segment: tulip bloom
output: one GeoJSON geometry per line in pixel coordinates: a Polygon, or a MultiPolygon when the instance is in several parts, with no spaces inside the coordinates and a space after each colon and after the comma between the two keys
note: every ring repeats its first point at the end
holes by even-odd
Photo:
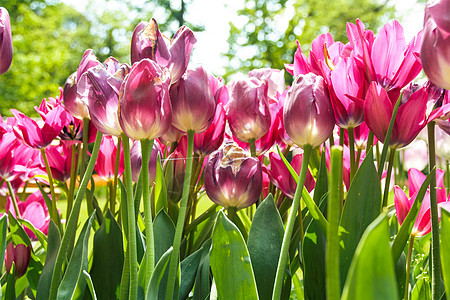
{"type": "Polygon", "coordinates": [[[318,146],[331,136],[334,126],[334,116],[330,100],[328,93],[328,89],[322,77],[310,73],[298,76],[293,83],[291,88],[288,92],[283,112],[283,117],[284,127],[291,140],[296,144],[302,148],[306,145],[310,145],[314,148],[318,146]]]}
{"type": "Polygon", "coordinates": [[[172,109],[169,96],[169,86],[170,80],[169,75],[166,69],[162,69],[155,63],[148,59],[144,59],[133,65],[129,75],[126,78],[121,87],[121,97],[119,101],[119,119],[120,125],[124,133],[129,137],[136,140],[150,139],[154,139],[159,137],[169,129],[172,121],[172,109]]]}
{"type": "Polygon", "coordinates": [[[439,1],[428,1],[425,10],[425,16],[423,34],[423,39],[420,55],[424,71],[428,78],[435,84],[445,89],[450,89],[450,24],[448,16],[450,9],[450,1],[446,0],[441,0],[439,1]]]}
{"type": "Polygon", "coordinates": [[[254,77],[249,79],[234,81],[229,86],[230,96],[230,100],[228,104],[227,117],[231,130],[234,136],[241,141],[248,143],[252,140],[257,140],[267,133],[271,124],[271,118],[268,100],[268,85],[266,81],[261,81],[254,77]]]}
{"type": "MultiPolygon", "coordinates": [[[[72,147],[63,144],[59,144],[61,145],[55,146],[49,145],[45,150],[45,151],[50,167],[53,178],[61,182],[64,182],[70,178],[71,167],[72,157],[72,147]]],[[[43,161],[41,165],[44,165],[43,161]]]]}
{"type": "Polygon", "coordinates": [[[214,118],[216,107],[216,102],[210,86],[208,75],[206,71],[201,66],[194,69],[189,69],[176,85],[171,87],[170,93],[170,97],[172,105],[173,125],[180,130],[185,132],[192,130],[197,133],[204,132],[211,124],[214,118]]]}
{"type": "Polygon", "coordinates": [[[133,64],[145,58],[155,61],[158,65],[169,69],[171,76],[171,84],[176,83],[186,71],[189,61],[192,49],[196,41],[192,30],[185,26],[178,29],[172,40],[165,39],[159,30],[158,25],[155,19],[151,19],[150,22],[140,22],[136,27],[133,33],[131,43],[131,63],[133,64]]]}
{"type": "Polygon", "coordinates": [[[262,81],[266,81],[268,85],[268,97],[274,99],[278,97],[278,95],[282,94],[285,88],[284,70],[280,70],[268,68],[264,68],[260,69],[256,69],[249,71],[248,76],[250,77],[254,77],[262,81]]]}
{"type": "Polygon", "coordinates": [[[9,243],[6,249],[5,258],[5,265],[8,275],[11,271],[13,262],[15,266],[15,278],[19,278],[26,274],[28,266],[31,256],[31,245],[27,246],[23,244],[18,244],[15,247],[13,243],[9,243]]]}
{"type": "MultiPolygon", "coordinates": [[[[117,138],[110,136],[103,136],[99,151],[98,157],[95,166],[95,170],[102,179],[106,181],[112,181],[114,177],[115,168],[117,153],[117,138]]],[[[119,154],[120,156],[118,172],[118,176],[122,175],[124,168],[124,160],[122,150],[119,154]]]]}
{"type": "Polygon", "coordinates": [[[228,144],[211,154],[204,170],[205,189],[208,196],[213,202],[226,208],[234,206],[237,210],[248,207],[257,201],[262,191],[262,170],[260,162],[257,158],[249,157],[243,149],[233,144],[228,144]]]}
{"type": "Polygon", "coordinates": [[[222,145],[224,138],[226,121],[225,116],[225,110],[220,102],[217,106],[214,118],[212,123],[206,131],[199,133],[194,136],[194,152],[201,155],[207,155],[218,149],[222,145]]]}
{"type": "MultiPolygon", "coordinates": [[[[130,151],[131,161],[132,180],[135,182],[138,182],[139,176],[142,166],[142,153],[141,144],[139,141],[135,141],[132,146],[130,151]]],[[[158,154],[161,158],[161,148],[158,142],[156,140],[153,144],[153,146],[149,160],[149,181],[150,183],[154,181],[156,176],[156,173],[158,154]]]]}
{"type": "Polygon", "coordinates": [[[13,55],[12,38],[11,33],[11,29],[10,20],[8,12],[4,7],[0,7],[0,75],[5,73],[9,68],[11,64],[13,55]]]}

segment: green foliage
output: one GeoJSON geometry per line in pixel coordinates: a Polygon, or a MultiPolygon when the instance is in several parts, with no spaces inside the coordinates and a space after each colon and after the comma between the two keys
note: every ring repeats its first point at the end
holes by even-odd
{"type": "Polygon", "coordinates": [[[257,68],[269,67],[279,69],[284,69],[284,63],[291,63],[297,47],[296,40],[300,42],[303,52],[308,49],[313,39],[321,33],[330,32],[336,40],[347,42],[346,29],[346,22],[354,22],[359,17],[368,28],[376,31],[385,21],[393,16],[393,7],[389,6],[389,0],[380,1],[368,0],[340,0],[336,1],[318,0],[291,1],[283,0],[272,0],[268,1],[254,0],[245,0],[245,7],[237,12],[245,21],[242,26],[230,23],[230,35],[228,39],[229,49],[225,55],[229,61],[226,71],[228,76],[236,71],[247,72],[252,69],[257,68]]]}

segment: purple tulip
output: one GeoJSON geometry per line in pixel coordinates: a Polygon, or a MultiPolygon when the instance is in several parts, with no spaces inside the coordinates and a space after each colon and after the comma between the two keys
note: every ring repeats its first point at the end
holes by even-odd
{"type": "Polygon", "coordinates": [[[306,145],[310,145],[314,148],[318,146],[331,136],[334,126],[334,116],[326,84],[321,76],[317,76],[311,73],[300,75],[294,81],[285,101],[283,116],[284,127],[292,142],[303,148],[306,145]]]}
{"type": "Polygon", "coordinates": [[[214,118],[216,107],[216,102],[209,82],[208,73],[201,67],[187,70],[185,74],[176,85],[173,85],[170,90],[170,96],[172,107],[173,125],[180,130],[185,132],[192,130],[197,133],[204,132],[211,124],[214,118]]]}
{"type": "MultiPolygon", "coordinates": [[[[112,181],[114,177],[116,163],[117,151],[117,138],[113,136],[103,136],[99,151],[98,157],[95,166],[95,170],[100,177],[101,178],[106,181],[112,181]]],[[[122,175],[124,168],[124,160],[123,153],[121,150],[119,154],[120,156],[118,170],[118,176],[122,175]]]]}
{"type": "Polygon", "coordinates": [[[271,118],[268,100],[268,85],[266,81],[261,81],[253,77],[248,79],[240,80],[232,82],[229,86],[230,96],[230,100],[228,104],[227,117],[231,131],[236,138],[243,142],[249,142],[252,140],[258,140],[268,132],[271,124],[271,118]]]}
{"type": "MultiPolygon", "coordinates": [[[[142,152],[141,145],[140,141],[134,141],[130,151],[131,157],[131,161],[132,179],[134,182],[138,182],[139,176],[141,170],[142,164],[142,152]]],[[[158,154],[161,158],[161,148],[158,142],[154,141],[149,162],[149,182],[152,183],[155,179],[156,173],[158,154]]]]}
{"type": "Polygon", "coordinates": [[[265,80],[268,85],[268,94],[269,98],[275,99],[278,95],[282,94],[285,88],[284,70],[280,70],[268,68],[264,68],[260,69],[256,69],[249,71],[248,76],[250,77],[254,77],[262,81],[265,80]]]}
{"type": "Polygon", "coordinates": [[[8,273],[9,274],[11,270],[13,262],[15,266],[15,277],[18,278],[22,277],[27,271],[28,266],[31,256],[31,245],[27,246],[23,244],[19,244],[15,246],[13,243],[9,243],[6,249],[5,258],[5,266],[8,273]]]}
{"type": "Polygon", "coordinates": [[[167,69],[162,69],[154,62],[148,59],[144,59],[133,65],[129,75],[125,79],[121,87],[119,105],[119,122],[124,133],[131,138],[137,140],[158,138],[168,130],[172,121],[172,109],[169,94],[169,88],[170,78],[167,69]]]}
{"type": "Polygon", "coordinates": [[[225,114],[225,110],[220,102],[217,106],[213,122],[205,132],[199,133],[195,135],[194,140],[194,152],[201,155],[208,155],[219,148],[222,144],[224,139],[225,127],[226,123],[225,114]]]}
{"type": "Polygon", "coordinates": [[[9,68],[11,64],[13,56],[13,52],[12,41],[11,31],[10,18],[8,12],[4,7],[0,7],[0,75],[5,73],[9,68]]]}
{"type": "MultiPolygon", "coordinates": [[[[71,167],[72,157],[72,147],[66,145],[62,143],[56,146],[50,145],[45,149],[45,151],[50,167],[53,178],[61,182],[64,182],[70,178],[71,167]]],[[[44,165],[43,161],[41,165],[44,165]]]]}
{"type": "Polygon", "coordinates": [[[131,63],[133,64],[143,59],[147,58],[152,60],[162,67],[167,67],[170,71],[172,84],[177,82],[186,71],[193,46],[196,40],[192,31],[187,26],[182,26],[175,34],[173,39],[169,40],[162,36],[155,19],[151,19],[150,22],[140,22],[134,30],[131,42],[131,63]]]}
{"type": "Polygon", "coordinates": [[[204,170],[205,189],[208,196],[213,202],[226,208],[234,206],[237,210],[248,207],[257,201],[262,191],[262,170],[260,162],[257,158],[249,157],[243,149],[233,144],[226,144],[220,149],[211,154],[204,170]]]}
{"type": "Polygon", "coordinates": [[[428,1],[425,10],[425,16],[422,45],[420,55],[424,71],[430,80],[435,84],[445,89],[450,89],[450,22],[449,18],[450,4],[450,0],[441,0],[439,1],[428,1]]]}

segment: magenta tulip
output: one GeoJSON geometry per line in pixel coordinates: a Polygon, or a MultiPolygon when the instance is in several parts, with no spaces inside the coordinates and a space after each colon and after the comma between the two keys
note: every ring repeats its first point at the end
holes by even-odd
{"type": "Polygon", "coordinates": [[[243,149],[233,144],[226,144],[220,149],[211,154],[204,170],[205,189],[208,196],[213,202],[226,208],[230,207],[234,207],[238,210],[250,206],[258,200],[262,190],[262,171],[260,162],[257,158],[249,157],[243,149]]]}
{"type": "MultiPolygon", "coordinates": [[[[116,163],[117,151],[117,138],[112,136],[103,136],[99,151],[98,157],[95,166],[95,170],[100,177],[101,178],[106,181],[113,181],[114,177],[116,163]]],[[[122,175],[124,168],[124,160],[122,151],[119,153],[120,157],[118,169],[118,176],[122,175]]]]}
{"type": "Polygon", "coordinates": [[[17,244],[15,247],[13,243],[9,243],[6,249],[5,258],[5,265],[8,275],[11,271],[12,266],[13,262],[15,266],[15,278],[19,278],[26,274],[28,266],[31,256],[31,245],[17,244]]]}
{"type": "MultiPolygon", "coordinates": [[[[45,151],[50,167],[53,178],[61,182],[64,182],[70,178],[71,167],[72,157],[72,147],[62,144],[55,146],[51,145],[46,148],[45,151]]],[[[43,167],[44,165],[43,161],[42,163],[43,167]]]]}
{"type": "Polygon", "coordinates": [[[211,124],[214,118],[216,107],[216,103],[209,81],[208,74],[203,67],[198,67],[194,69],[188,69],[183,77],[179,80],[177,84],[172,86],[170,90],[170,96],[172,107],[173,125],[180,130],[185,132],[192,130],[197,133],[204,132],[211,124]]]}
{"type": "Polygon", "coordinates": [[[121,87],[121,96],[119,102],[119,119],[120,125],[124,133],[129,137],[136,140],[150,139],[154,139],[159,137],[169,129],[172,121],[172,109],[169,94],[169,88],[170,78],[167,69],[162,69],[154,62],[148,59],[144,59],[133,65],[129,75],[125,79],[121,87]]]}
{"type": "MultiPolygon", "coordinates": [[[[138,182],[139,176],[142,166],[142,153],[141,144],[139,141],[135,141],[132,146],[130,151],[131,159],[131,163],[132,179],[134,182],[138,182]]],[[[151,155],[149,161],[149,181],[150,183],[154,182],[156,176],[156,172],[158,156],[161,157],[161,148],[158,142],[154,141],[152,150],[151,151],[151,155]]]]}
{"type": "Polygon", "coordinates": [[[225,115],[225,111],[221,103],[219,103],[216,108],[215,116],[211,124],[207,130],[201,133],[196,134],[194,138],[194,152],[200,155],[208,155],[219,148],[222,144],[224,139],[226,120],[225,115]]]}
{"type": "Polygon", "coordinates": [[[280,70],[268,68],[263,68],[261,69],[256,69],[249,71],[248,75],[250,78],[254,77],[262,81],[266,81],[268,85],[268,97],[276,99],[278,95],[282,94],[285,88],[284,70],[280,70]]]}
{"type": "Polygon", "coordinates": [[[428,1],[425,10],[425,16],[423,38],[420,56],[425,74],[435,84],[445,89],[450,89],[450,23],[449,18],[450,4],[450,0],[441,0],[437,1],[428,1]]]}
{"type": "Polygon", "coordinates": [[[227,117],[231,131],[236,138],[243,142],[247,143],[253,140],[257,140],[267,133],[271,124],[271,118],[268,100],[268,85],[266,81],[261,81],[254,77],[247,79],[235,81],[229,84],[230,100],[228,104],[227,117]]]}
{"type": "Polygon", "coordinates": [[[13,56],[12,38],[11,33],[11,27],[9,13],[4,7],[0,7],[0,75],[5,73],[9,68],[11,64],[13,56]]]}
{"type": "Polygon", "coordinates": [[[296,144],[302,148],[306,145],[310,145],[314,148],[318,146],[331,136],[335,124],[333,111],[328,93],[328,89],[322,77],[309,73],[304,75],[299,75],[294,81],[285,101],[283,116],[284,127],[291,140],[296,144]]]}

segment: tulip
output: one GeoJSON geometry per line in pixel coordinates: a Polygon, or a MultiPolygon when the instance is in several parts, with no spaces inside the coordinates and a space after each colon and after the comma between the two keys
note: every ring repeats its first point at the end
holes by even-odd
{"type": "Polygon", "coordinates": [[[172,105],[173,125],[178,129],[185,132],[191,130],[197,133],[204,132],[211,124],[214,118],[216,107],[216,103],[209,81],[208,74],[201,66],[194,69],[189,69],[176,85],[171,87],[170,93],[170,97],[172,105]]]}
{"type": "Polygon", "coordinates": [[[175,34],[172,40],[165,39],[159,30],[158,25],[155,19],[151,19],[150,22],[140,22],[136,27],[133,33],[131,43],[131,63],[133,64],[145,58],[155,61],[157,64],[170,70],[172,84],[176,83],[186,71],[193,46],[196,42],[193,32],[187,26],[182,26],[175,34]]]}
{"type": "Polygon", "coordinates": [[[225,114],[225,110],[220,102],[217,106],[214,118],[212,123],[206,131],[201,133],[196,134],[194,138],[194,152],[200,155],[208,155],[219,148],[222,144],[224,139],[225,127],[226,123],[225,114]]]}
{"type": "Polygon", "coordinates": [[[31,245],[17,244],[15,247],[13,243],[9,243],[6,249],[5,258],[5,266],[8,274],[10,273],[13,262],[15,266],[15,278],[19,278],[26,274],[28,266],[31,256],[31,245]]]}
{"type": "MultiPolygon", "coordinates": [[[[132,180],[137,183],[138,181],[142,166],[142,157],[141,142],[135,141],[132,146],[130,151],[131,159],[132,180]]],[[[152,150],[151,155],[149,161],[149,183],[154,182],[156,175],[156,173],[158,154],[161,158],[161,148],[158,142],[154,141],[152,150]]]]}
{"type": "Polygon", "coordinates": [[[306,145],[310,145],[313,149],[318,146],[331,136],[334,126],[334,116],[329,96],[328,95],[328,90],[323,78],[310,73],[298,76],[293,83],[291,88],[288,92],[283,112],[283,117],[284,127],[291,140],[296,144],[302,148],[306,145]]]}
{"type": "Polygon", "coordinates": [[[155,63],[148,59],[144,59],[132,66],[130,73],[121,86],[121,97],[119,101],[119,119],[120,125],[124,133],[129,137],[136,140],[150,139],[154,139],[159,137],[169,129],[172,121],[171,105],[169,95],[169,84],[170,80],[169,75],[166,69],[162,69],[155,63]]]}
{"type": "Polygon", "coordinates": [[[428,1],[425,10],[425,16],[423,34],[423,38],[420,55],[424,71],[428,78],[435,84],[445,89],[450,89],[450,24],[448,16],[450,9],[450,1],[446,0],[441,0],[439,1],[428,1]]]}
{"type": "Polygon", "coordinates": [[[412,168],[420,170],[424,170],[428,164],[428,150],[427,143],[423,140],[417,138],[409,145],[403,149],[402,154],[403,152],[403,157],[402,161],[403,165],[403,170],[407,171],[412,168]]]}
{"type": "Polygon", "coordinates": [[[10,18],[8,11],[4,7],[0,7],[0,75],[5,73],[9,68],[11,64],[13,55],[12,39],[11,32],[10,18]]]}
{"type": "Polygon", "coordinates": [[[164,165],[164,171],[167,188],[167,192],[168,198],[172,203],[176,203],[181,199],[186,166],[186,155],[183,150],[178,148],[166,158],[164,165]]]}
{"type": "Polygon", "coordinates": [[[282,94],[285,88],[284,70],[280,70],[268,68],[264,68],[258,69],[251,70],[248,74],[249,77],[254,77],[262,81],[266,81],[268,85],[268,98],[277,98],[277,94],[278,95],[282,94]]]}
{"type": "Polygon", "coordinates": [[[45,150],[46,154],[50,167],[53,178],[61,182],[65,182],[66,180],[70,178],[71,167],[72,157],[72,148],[63,144],[56,146],[51,146],[53,145],[48,146],[45,150]]]}
{"type": "Polygon", "coordinates": [[[243,142],[248,143],[259,139],[269,131],[271,120],[268,98],[268,85],[266,81],[261,81],[256,78],[249,78],[249,79],[234,81],[229,86],[230,96],[230,100],[228,104],[227,117],[231,131],[236,138],[243,142]]]}
{"type": "Polygon", "coordinates": [[[221,103],[223,107],[226,107],[228,102],[229,102],[229,95],[227,87],[224,84],[222,78],[217,78],[213,75],[210,73],[208,73],[209,83],[214,96],[215,100],[217,104],[221,103]]]}
{"type": "MultiPolygon", "coordinates": [[[[95,166],[95,170],[102,179],[106,181],[112,181],[114,177],[116,160],[117,154],[117,138],[110,136],[104,136],[100,146],[98,157],[95,166]]],[[[118,176],[122,175],[124,168],[124,160],[122,151],[119,153],[120,157],[120,161],[118,171],[118,176]]]]}
{"type": "Polygon", "coordinates": [[[248,156],[242,148],[232,144],[226,144],[220,149],[211,154],[205,167],[205,172],[204,176],[205,184],[205,189],[208,196],[213,202],[226,208],[233,207],[237,210],[248,207],[257,201],[262,191],[262,171],[260,163],[258,159],[248,156]]]}
{"type": "MultiPolygon", "coordinates": [[[[355,145],[358,150],[365,150],[367,147],[368,137],[370,130],[366,123],[364,122],[358,126],[354,128],[353,127],[354,133],[354,135],[355,145]]],[[[345,130],[344,135],[344,144],[349,147],[349,143],[348,130],[345,130]]],[[[378,141],[376,137],[375,136],[372,146],[376,145],[378,141]]],[[[339,132],[344,129],[339,128],[339,132]]]]}

